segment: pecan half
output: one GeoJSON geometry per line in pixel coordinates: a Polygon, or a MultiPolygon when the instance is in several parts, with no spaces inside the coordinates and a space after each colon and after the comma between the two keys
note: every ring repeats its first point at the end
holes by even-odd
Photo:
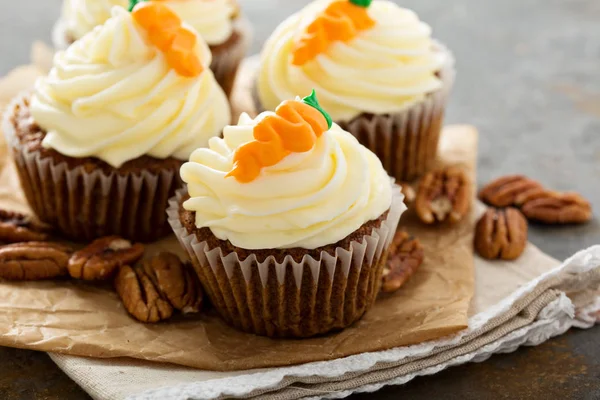
{"type": "Polygon", "coordinates": [[[462,168],[454,166],[433,171],[426,174],[420,183],[415,202],[416,211],[421,220],[428,224],[449,220],[452,224],[460,221],[467,213],[470,207],[472,199],[472,190],[471,183],[466,174],[462,168]]]}
{"type": "Polygon", "coordinates": [[[0,242],[9,243],[13,243],[35,241],[44,241],[48,239],[49,235],[48,236],[49,229],[41,224],[34,222],[30,217],[20,213],[8,211],[0,209],[0,242]]]}
{"type": "Polygon", "coordinates": [[[115,278],[115,288],[124,305],[125,309],[136,319],[143,322],[157,322],[168,319],[172,316],[174,310],[170,303],[162,295],[155,286],[150,277],[146,274],[142,268],[138,267],[133,268],[127,265],[120,268],[115,278]]]}
{"type": "Polygon", "coordinates": [[[589,221],[592,217],[592,208],[590,203],[580,195],[576,193],[563,193],[548,191],[545,192],[525,202],[521,209],[523,213],[528,219],[549,224],[568,224],[583,223],[589,221]]]}
{"type": "Polygon", "coordinates": [[[9,280],[39,280],[50,279],[67,275],[67,263],[72,251],[68,247],[61,244],[49,242],[21,242],[0,247],[0,277],[9,280]]]}
{"type": "Polygon", "coordinates": [[[523,252],[527,244],[528,228],[527,221],[521,212],[515,208],[497,209],[490,207],[478,222],[476,226],[474,242],[475,248],[479,255],[487,259],[496,259],[513,260],[518,258],[523,252]]]}
{"type": "Polygon", "coordinates": [[[142,257],[145,247],[141,244],[133,244],[129,241],[116,236],[110,236],[95,240],[89,245],[74,253],[70,259],[68,265],[69,273],[74,279],[91,280],[106,280],[112,278],[118,267],[120,266],[134,263],[142,257]]]}
{"type": "Polygon", "coordinates": [[[141,266],[146,274],[150,277],[155,286],[171,304],[174,308],[185,313],[192,313],[199,312],[201,308],[203,296],[202,290],[198,278],[189,265],[182,263],[178,256],[172,253],[163,252],[150,259],[143,262],[141,266]]]}
{"type": "Polygon", "coordinates": [[[398,184],[400,185],[402,194],[404,195],[404,203],[408,206],[414,202],[416,197],[416,192],[413,186],[410,184],[406,182],[399,182],[398,184]]]}
{"type": "Polygon", "coordinates": [[[381,291],[384,293],[391,293],[397,291],[416,271],[418,267],[422,264],[424,257],[424,251],[422,246],[418,239],[412,237],[404,231],[398,231],[395,236],[391,245],[387,263],[383,274],[381,291]]]}
{"type": "Polygon", "coordinates": [[[527,198],[544,189],[541,184],[533,180],[521,175],[510,175],[496,179],[484,187],[479,193],[479,198],[486,204],[496,207],[505,207],[523,204],[527,198]]]}

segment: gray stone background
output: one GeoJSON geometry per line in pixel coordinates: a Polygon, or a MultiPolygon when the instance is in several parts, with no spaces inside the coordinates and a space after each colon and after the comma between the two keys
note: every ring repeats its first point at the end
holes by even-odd
{"type": "MultiPolygon", "coordinates": [[[[579,191],[593,202],[596,209],[600,209],[600,189],[597,183],[600,177],[600,0],[594,0],[437,0],[404,0],[401,4],[414,10],[433,27],[435,36],[445,42],[455,53],[459,75],[448,113],[447,123],[467,123],[475,125],[480,130],[479,184],[499,175],[518,172],[528,175],[555,189],[579,191]]],[[[49,42],[51,27],[60,12],[60,0],[0,0],[0,76],[15,66],[28,61],[30,44],[34,39],[49,42]]],[[[548,253],[562,260],[578,250],[600,242],[600,224],[594,221],[586,225],[574,227],[532,227],[530,239],[548,253]]],[[[252,52],[258,52],[263,42],[282,19],[306,4],[307,0],[240,0],[243,8],[256,27],[252,52]]]]}

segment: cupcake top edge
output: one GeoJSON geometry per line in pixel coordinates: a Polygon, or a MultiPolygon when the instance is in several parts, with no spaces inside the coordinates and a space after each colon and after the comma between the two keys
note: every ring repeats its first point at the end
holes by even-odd
{"type": "Polygon", "coordinates": [[[228,240],[235,246],[248,250],[299,248],[314,249],[336,243],[350,235],[367,222],[378,219],[390,208],[392,200],[392,184],[379,159],[352,136],[333,122],[313,94],[302,99],[298,98],[282,102],[275,111],[267,111],[254,118],[243,113],[237,124],[225,127],[223,138],[211,138],[208,148],[198,148],[181,168],[181,177],[187,185],[190,198],[182,204],[185,210],[195,212],[196,228],[209,228],[218,239],[228,240]]]}
{"type": "MultiPolygon", "coordinates": [[[[175,13],[193,28],[198,31],[207,43],[212,46],[226,42],[233,32],[233,22],[239,12],[239,7],[236,0],[149,0],[155,2],[159,2],[169,6],[175,13]]],[[[66,33],[74,40],[79,39],[96,27],[102,24],[111,17],[111,8],[117,6],[127,9],[133,0],[63,0],[61,20],[65,27],[66,33]]]]}
{"type": "Polygon", "coordinates": [[[120,7],[114,7],[110,19],[74,43],[66,50],[55,55],[53,67],[47,76],[37,80],[31,102],[31,113],[35,121],[46,133],[42,144],[64,155],[77,158],[96,157],[117,168],[128,161],[144,155],[161,159],[172,157],[182,160],[187,159],[193,150],[207,144],[210,137],[220,134],[224,126],[231,122],[231,112],[227,98],[210,70],[211,52],[200,36],[160,2],[138,4],[132,12],[120,7]]]}
{"type": "Polygon", "coordinates": [[[61,14],[60,18],[65,28],[65,32],[71,40],[75,40],[79,39],[96,27],[103,24],[111,17],[112,9],[115,5],[126,9],[130,0],[63,0],[61,14]]]}
{"type": "Polygon", "coordinates": [[[451,62],[451,56],[433,40],[431,27],[420,20],[416,13],[387,0],[317,0],[287,19],[274,31],[266,43],[261,54],[261,67],[257,86],[259,98],[264,109],[272,109],[283,100],[299,92],[305,92],[311,88],[317,89],[323,106],[328,109],[335,122],[348,121],[363,113],[384,114],[400,112],[423,100],[427,95],[443,88],[440,72],[451,62]]]}

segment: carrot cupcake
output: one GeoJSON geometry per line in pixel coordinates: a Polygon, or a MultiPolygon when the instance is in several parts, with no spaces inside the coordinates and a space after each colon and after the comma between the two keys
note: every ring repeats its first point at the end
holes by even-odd
{"type": "Polygon", "coordinates": [[[168,213],[171,226],[192,260],[201,282],[219,313],[228,323],[244,331],[276,337],[307,337],[346,327],[361,318],[373,303],[378,291],[389,245],[405,207],[399,190],[393,190],[393,184],[377,157],[338,125],[332,123],[327,113],[321,109],[313,92],[309,98],[283,101],[274,112],[264,112],[254,119],[243,113],[237,125],[225,127],[223,138],[211,138],[209,148],[197,149],[181,170],[181,177],[187,184],[188,194],[181,191],[171,201],[168,213]]]}
{"type": "MultiPolygon", "coordinates": [[[[249,22],[241,14],[239,6],[235,0],[153,0],[167,5],[192,28],[198,32],[209,46],[213,56],[210,66],[217,80],[227,94],[231,92],[238,68],[245,55],[250,43],[251,33],[249,22]]],[[[117,6],[124,8],[128,8],[143,0],[64,0],[61,17],[55,26],[53,34],[54,45],[59,49],[63,49],[89,32],[97,26],[102,24],[110,17],[112,7],[117,6]]]]}
{"type": "Polygon", "coordinates": [[[322,104],[330,113],[334,121],[358,138],[360,142],[377,154],[387,171],[398,180],[411,180],[426,171],[434,161],[447,98],[454,79],[453,57],[445,47],[431,38],[431,28],[420,20],[415,13],[386,0],[329,0],[314,2],[282,23],[272,35],[263,49],[257,91],[260,109],[270,109],[294,94],[316,88],[322,104]]]}
{"type": "Polygon", "coordinates": [[[14,156],[21,183],[30,206],[40,219],[55,226],[71,239],[86,240],[114,233],[138,241],[151,241],[168,233],[168,226],[164,212],[168,199],[181,184],[178,170],[194,149],[207,145],[209,138],[220,134],[231,118],[228,101],[209,68],[211,57],[208,47],[194,31],[187,28],[172,11],[160,3],[142,3],[131,12],[121,8],[113,8],[113,15],[105,24],[89,33],[55,56],[54,65],[48,76],[37,81],[34,92],[21,95],[10,106],[4,120],[6,134],[14,156]]]}

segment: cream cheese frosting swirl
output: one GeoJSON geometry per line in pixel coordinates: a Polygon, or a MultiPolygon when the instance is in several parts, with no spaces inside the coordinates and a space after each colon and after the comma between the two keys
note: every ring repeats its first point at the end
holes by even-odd
{"type": "Polygon", "coordinates": [[[56,54],[53,67],[48,76],[37,81],[31,104],[32,118],[48,132],[42,144],[70,157],[96,157],[117,168],[127,161],[146,155],[161,159],[169,157],[186,160],[195,148],[206,146],[210,137],[219,135],[232,118],[228,101],[209,68],[211,56],[207,45],[199,38],[195,51],[205,69],[198,77],[184,77],[170,67],[164,54],[150,43],[147,33],[125,9],[114,7],[113,17],[62,52],[56,54]]]}
{"type": "MultiPolygon", "coordinates": [[[[167,4],[177,15],[197,31],[209,45],[214,46],[224,43],[233,33],[233,18],[236,12],[236,7],[232,0],[153,0],[167,4]]],[[[61,19],[67,31],[75,40],[80,38],[111,17],[111,11],[113,6],[128,7],[129,0],[64,0],[61,19]]]]}
{"type": "Polygon", "coordinates": [[[233,21],[232,19],[236,12],[236,8],[232,0],[161,0],[167,5],[182,19],[191,26],[198,31],[203,38],[209,45],[214,46],[221,44],[227,41],[233,32],[233,21]]]}
{"type": "Polygon", "coordinates": [[[321,104],[329,113],[335,121],[347,121],[363,113],[383,114],[401,111],[423,100],[426,95],[442,88],[443,84],[436,74],[448,61],[448,55],[435,49],[430,26],[420,21],[415,13],[386,0],[374,0],[368,9],[368,14],[375,22],[375,27],[360,32],[358,36],[347,43],[340,41],[332,43],[325,52],[301,66],[293,65],[292,54],[298,39],[309,24],[332,0],[314,2],[298,13],[290,17],[279,26],[266,43],[261,56],[261,70],[258,82],[258,95],[264,109],[272,109],[283,100],[313,88],[318,92],[321,104]]]}
{"type": "Polygon", "coordinates": [[[196,224],[198,228],[208,227],[217,238],[230,241],[235,246],[246,249],[281,249],[298,247],[308,249],[313,249],[338,242],[359,228],[365,223],[378,218],[391,207],[392,189],[391,181],[377,157],[362,145],[349,133],[334,124],[329,131],[320,136],[312,150],[302,153],[292,153],[276,165],[264,168],[257,179],[248,183],[241,183],[232,177],[225,177],[232,168],[235,151],[242,145],[253,140],[253,130],[258,122],[275,113],[265,112],[254,119],[243,113],[237,126],[229,126],[224,129],[224,138],[211,138],[208,148],[202,148],[193,152],[188,163],[181,167],[181,177],[187,184],[190,197],[183,205],[184,209],[195,212],[196,224]]]}
{"type": "Polygon", "coordinates": [[[129,5],[129,0],[63,0],[61,20],[65,26],[66,32],[75,40],[79,39],[92,30],[97,26],[102,24],[111,17],[111,11],[114,6],[119,6],[125,8],[129,5]]]}

